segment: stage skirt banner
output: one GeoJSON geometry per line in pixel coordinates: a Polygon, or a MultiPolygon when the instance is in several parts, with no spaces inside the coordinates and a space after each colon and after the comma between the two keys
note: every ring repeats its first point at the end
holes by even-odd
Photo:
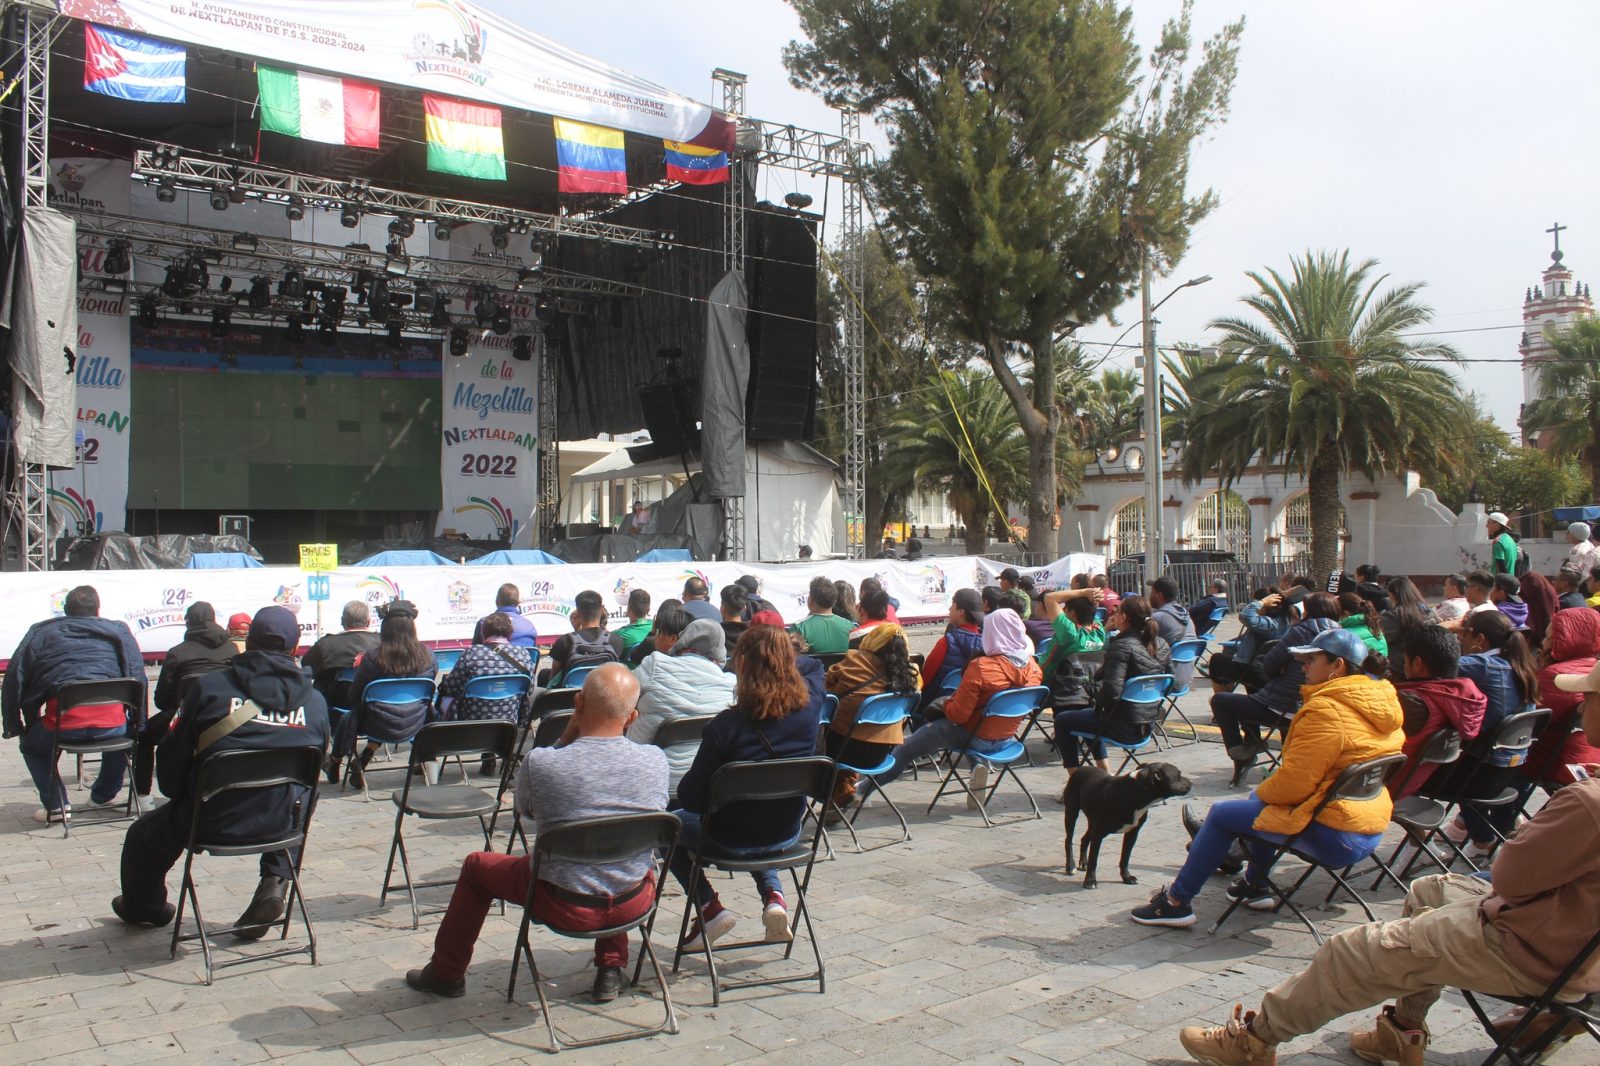
{"type": "Polygon", "coordinates": [[[556,43],[464,0],[59,0],[61,14],[139,33],[261,58],[289,67],[368,79],[680,141],[714,134],[725,142],[733,127],[707,106],[556,43]]]}
{"type": "Polygon", "coordinates": [[[79,294],[79,336],[75,369],[77,390],[76,468],[50,471],[49,506],[52,529],[67,535],[124,530],[130,465],[131,406],[130,327],[124,295],[92,291],[79,294]]]}
{"type": "MultiPolygon", "coordinates": [[[[502,583],[514,583],[521,590],[521,607],[545,643],[571,630],[570,614],[574,597],[586,588],[599,592],[611,613],[613,630],[625,623],[628,595],[635,587],[648,590],[654,604],[681,595],[685,580],[698,575],[717,593],[741,574],[753,574],[762,584],[761,592],[790,624],[806,617],[806,589],[815,576],[859,582],[876,576],[899,602],[898,615],[905,622],[943,620],[955,589],[992,584],[990,561],[971,557],[939,557],[917,562],[883,560],[780,564],[716,562],[526,566],[343,567],[328,573],[332,595],[326,603],[312,603],[307,596],[309,573],[292,566],[242,570],[146,570],[6,574],[2,580],[9,608],[0,614],[0,655],[9,658],[31,623],[59,614],[68,591],[81,583],[95,586],[102,602],[101,616],[127,622],[145,653],[162,653],[183,639],[185,610],[191,603],[204,599],[223,618],[276,603],[289,608],[300,620],[303,648],[325,633],[336,631],[343,604],[356,599],[374,608],[401,597],[418,606],[417,629],[422,640],[449,645],[469,643],[476,621],[495,609],[495,595],[502,583]]],[[[1073,574],[1103,572],[1103,556],[1074,554],[1043,568],[1063,587],[1073,574]]]]}
{"type": "Polygon", "coordinates": [[[511,350],[512,337],[491,335],[470,346],[465,357],[451,357],[447,340],[443,357],[441,447],[442,504],[436,533],[461,533],[474,540],[501,541],[508,547],[531,548],[538,488],[536,464],[538,439],[537,360],[515,360],[511,350]]]}

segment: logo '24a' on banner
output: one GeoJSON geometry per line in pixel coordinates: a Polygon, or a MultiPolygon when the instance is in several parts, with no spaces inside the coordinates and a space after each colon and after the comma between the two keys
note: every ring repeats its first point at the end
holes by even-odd
{"type": "Polygon", "coordinates": [[[533,545],[533,514],[537,499],[538,411],[537,360],[519,361],[511,355],[511,337],[490,336],[470,348],[464,357],[443,356],[441,464],[442,500],[437,532],[455,531],[475,540],[508,542],[517,548],[533,545]]]}

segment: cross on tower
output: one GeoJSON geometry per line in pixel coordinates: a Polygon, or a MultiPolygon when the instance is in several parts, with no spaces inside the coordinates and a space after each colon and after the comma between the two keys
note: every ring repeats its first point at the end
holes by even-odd
{"type": "Polygon", "coordinates": [[[1553,262],[1560,263],[1563,257],[1559,243],[1561,231],[1569,227],[1564,226],[1558,222],[1544,232],[1554,235],[1554,249],[1551,256],[1553,262]]]}

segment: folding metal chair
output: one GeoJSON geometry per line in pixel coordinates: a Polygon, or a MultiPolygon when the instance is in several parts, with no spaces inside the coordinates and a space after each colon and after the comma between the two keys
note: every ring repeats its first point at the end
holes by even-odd
{"type": "MultiPolygon", "coordinates": [[[[819,993],[825,993],[825,968],[811,918],[807,894],[823,828],[819,818],[808,844],[803,837],[789,848],[756,858],[736,858],[720,853],[715,842],[716,815],[740,804],[796,800],[826,804],[830,801],[836,768],[833,760],[821,756],[726,763],[713,774],[709,787],[700,842],[691,860],[690,885],[705,868],[734,873],[768,870],[789,870],[796,894],[793,923],[804,923],[817,966],[814,973],[727,982],[717,976],[716,954],[776,945],[763,939],[713,946],[709,937],[701,937],[713,993],[712,1006],[718,1007],[722,990],[817,981],[819,993]]],[[[691,889],[686,903],[671,969],[677,974],[685,953],[682,946],[692,914],[705,927],[701,905],[691,889]]],[[[785,942],[782,959],[790,959],[796,938],[785,942]]]]}
{"type": "Polygon", "coordinates": [[[577,689],[582,687],[589,674],[601,664],[594,663],[571,667],[563,673],[561,687],[577,689]]]}
{"type": "MultiPolygon", "coordinates": [[[[1497,762],[1481,764],[1478,773],[1482,775],[1491,769],[1515,768],[1524,764],[1535,737],[1548,727],[1552,714],[1550,708],[1532,708],[1506,717],[1487,740],[1486,751],[1497,762]]],[[[1479,787],[1476,776],[1450,795],[1441,798],[1451,807],[1495,808],[1513,805],[1523,806],[1531,792],[1531,783],[1527,792],[1509,785],[1493,796],[1479,799],[1471,794],[1479,787]]],[[[1496,839],[1489,852],[1490,859],[1507,838],[1487,818],[1484,823],[1496,839]]],[[[1470,856],[1463,856],[1473,865],[1470,856]]],[[[1555,751],[1558,760],[1560,747],[1555,751]]]]}
{"type": "MultiPolygon", "coordinates": [[[[1122,751],[1125,757],[1115,773],[1121,774],[1130,761],[1136,766],[1140,765],[1138,753],[1155,746],[1156,719],[1145,726],[1145,736],[1138,741],[1126,742],[1107,738],[1099,732],[1079,731],[1068,732],[1079,744],[1081,760],[1085,761],[1093,757],[1093,746],[1096,741],[1122,751]]],[[[1126,703],[1138,706],[1161,708],[1175,680],[1172,674],[1153,674],[1127,678],[1118,700],[1119,704],[1126,703]]]]}
{"type": "MultiPolygon", "coordinates": [[[[520,722],[524,703],[532,682],[531,674],[515,673],[479,675],[468,680],[459,699],[472,699],[487,702],[501,702],[513,704],[511,720],[520,722]]],[[[456,762],[461,769],[463,782],[468,781],[468,772],[461,758],[457,755],[456,762]]]]}
{"type": "MultiPolygon", "coordinates": [[[[436,696],[436,683],[433,677],[409,677],[405,678],[379,678],[368,683],[362,693],[358,704],[373,704],[395,706],[426,705],[431,710],[436,696]]],[[[368,732],[357,734],[355,745],[347,760],[341,790],[350,782],[352,773],[357,764],[361,741],[375,741],[381,744],[398,744],[412,741],[412,736],[392,736],[368,732]]],[[[371,799],[367,783],[367,775],[376,771],[369,765],[362,769],[362,790],[364,798],[371,799]]],[[[402,768],[385,766],[383,772],[402,768]]],[[[406,765],[407,770],[414,764],[414,760],[406,765]]]]}
{"type": "MultiPolygon", "coordinates": [[[[183,875],[168,957],[175,958],[179,943],[198,939],[202,945],[206,986],[212,983],[216,969],[306,953],[316,965],[316,942],[298,877],[304,857],[304,848],[317,798],[318,778],[323,759],[323,748],[315,745],[285,749],[223,751],[205,758],[198,767],[183,875]],[[212,947],[198,898],[193,873],[194,856],[204,851],[216,856],[258,855],[276,851],[289,851],[290,889],[281,923],[280,941],[285,941],[297,906],[308,937],[305,946],[248,955],[221,963],[214,962],[212,947]],[[246,844],[214,842],[201,837],[207,805],[225,793],[297,786],[305,790],[294,806],[294,823],[275,839],[246,844]],[[182,933],[186,904],[192,907],[197,932],[182,933]]],[[[236,923],[216,933],[231,933],[240,928],[236,923]]]]}
{"type": "MultiPolygon", "coordinates": [[[[1375,851],[1371,857],[1378,872],[1369,890],[1376,890],[1386,876],[1403,892],[1408,891],[1403,879],[1424,855],[1443,872],[1449,872],[1449,864],[1437,856],[1426,841],[1443,826],[1447,813],[1446,805],[1425,795],[1414,794],[1395,800],[1390,821],[1402,829],[1404,836],[1396,845],[1386,861],[1375,851]],[[1409,859],[1398,876],[1391,867],[1408,843],[1415,845],[1418,854],[1409,859]]],[[[1455,763],[1460,757],[1462,742],[1456,730],[1446,727],[1435,732],[1426,739],[1409,768],[1398,779],[1393,791],[1401,793],[1424,766],[1439,766],[1455,763]]],[[[1467,858],[1454,843],[1445,838],[1458,857],[1467,858]]],[[[1335,884],[1324,901],[1329,903],[1338,890],[1335,884]]],[[[1344,869],[1343,876],[1349,878],[1353,864],[1344,869]]]]}
{"type": "Polygon", "coordinates": [[[542,833],[534,846],[529,890],[513,955],[513,964],[507,990],[507,1001],[513,1000],[520,960],[526,958],[554,1054],[565,1048],[587,1047],[679,1031],[667,983],[650,938],[660,900],[661,880],[665,873],[664,858],[676,844],[682,823],[671,813],[650,813],[592,819],[565,824],[542,833]],[[562,1042],[556,1031],[529,939],[530,927],[537,922],[562,937],[593,940],[639,930],[642,950],[630,985],[636,985],[644,958],[648,958],[662,992],[665,1015],[659,1026],[632,1029],[619,1034],[562,1042]],[[567,865],[604,865],[628,860],[650,853],[654,868],[651,906],[635,920],[598,930],[574,930],[532,917],[544,864],[557,862],[567,865]]]}
{"type": "Polygon", "coordinates": [[[1005,823],[995,823],[988,815],[987,804],[1007,775],[1017,784],[1030,804],[1035,820],[1043,817],[1028,788],[1014,771],[1014,764],[1024,757],[1027,731],[1004,742],[992,753],[982,753],[971,749],[971,744],[983,722],[991,718],[1010,719],[1029,718],[1036,709],[1049,700],[1049,689],[1043,685],[1003,690],[991,696],[960,747],[947,749],[951,764],[927,809],[929,814],[953,780],[967,796],[973,799],[987,827],[1024,819],[1012,819],[1005,823]],[[963,757],[1000,770],[982,796],[972,790],[960,770],[963,757]]]}
{"type": "MultiPolygon", "coordinates": [[[[574,713],[570,710],[552,710],[535,720],[522,730],[524,742],[529,727],[533,729],[532,748],[554,747],[564,734],[574,713]]],[[[508,759],[495,799],[496,808],[491,824],[497,822],[499,815],[505,811],[505,795],[511,788],[516,768],[508,759]]],[[[516,839],[521,836],[525,852],[529,847],[528,838],[518,810],[513,805],[510,809],[512,820],[505,853],[509,854],[516,839]]],[[[522,754],[520,741],[515,764],[520,765],[522,754]]]]}
{"type": "MultiPolygon", "coordinates": [[[[419,912],[416,899],[416,889],[453,885],[456,881],[416,882],[412,880],[403,835],[403,822],[408,815],[437,820],[477,817],[484,834],[484,849],[492,851],[493,817],[498,811],[498,797],[472,785],[418,785],[421,774],[408,774],[403,789],[390,795],[397,809],[391,846],[380,896],[380,907],[384,904],[391,885],[394,860],[398,851],[412,915],[412,929],[419,928],[419,912]]],[[[426,726],[413,738],[409,766],[419,770],[426,762],[455,755],[480,755],[487,752],[509,760],[517,731],[512,723],[496,720],[433,723],[426,726]]]]}
{"type": "Polygon", "coordinates": [[[337,727],[343,716],[351,713],[355,700],[352,688],[355,677],[355,667],[345,667],[335,670],[330,689],[328,702],[330,734],[337,727]]]}
{"type": "MultiPolygon", "coordinates": [[[[859,726],[885,726],[905,723],[916,708],[918,697],[917,693],[882,693],[867,697],[858,708],[845,742],[847,746],[859,726]]],[[[843,821],[858,854],[911,840],[908,824],[903,814],[887,794],[886,787],[878,784],[875,776],[889,771],[895,763],[890,754],[873,767],[863,767],[841,760],[836,760],[837,768],[873,780],[875,797],[881,798],[900,823],[902,836],[898,839],[867,849],[862,846],[853,825],[861,810],[858,804],[843,821]]]]}
{"type": "Polygon", "coordinates": [[[679,718],[666,722],[659,727],[651,743],[655,746],[664,750],[682,744],[699,743],[706,729],[714,719],[714,715],[679,718]]]}
{"type": "Polygon", "coordinates": [[[449,673],[464,654],[465,648],[435,650],[433,654],[438,674],[442,676],[449,673]]]}
{"type": "MultiPolygon", "coordinates": [[[[1180,689],[1174,679],[1174,687],[1166,694],[1160,715],[1154,726],[1153,735],[1165,740],[1169,748],[1176,746],[1166,728],[1168,718],[1175,713],[1189,730],[1188,743],[1198,743],[1198,730],[1179,705],[1179,700],[1191,691],[1191,683],[1185,683],[1180,689]]],[[[1207,648],[1208,642],[1200,637],[1189,640],[1180,640],[1171,647],[1171,662],[1175,666],[1197,663],[1199,655],[1207,648]]]]}
{"type": "MultiPolygon", "coordinates": [[[[1287,854],[1307,863],[1307,868],[1288,890],[1283,890],[1268,876],[1263,885],[1277,900],[1272,909],[1275,913],[1286,905],[1311,932],[1319,946],[1323,939],[1316,927],[1290,897],[1319,869],[1324,869],[1361,906],[1369,921],[1377,921],[1370,906],[1347,882],[1340,871],[1326,865],[1295,846],[1298,840],[1328,805],[1337,801],[1365,802],[1377,799],[1396,775],[1403,771],[1408,758],[1403,754],[1398,753],[1347,766],[1338,776],[1312,812],[1305,828],[1280,842],[1266,839],[1253,833],[1238,833],[1233,835],[1248,846],[1252,843],[1264,844],[1275,850],[1268,867],[1272,867],[1287,854]]],[[[1232,900],[1210,929],[1213,936],[1227,918],[1244,902],[1244,895],[1232,900]]]]}
{"type": "Polygon", "coordinates": [[[1495,1044],[1495,1049],[1484,1061],[1482,1066],[1495,1066],[1502,1058],[1516,1066],[1531,1066],[1540,1062],[1559,1040],[1569,1039],[1565,1031],[1574,1022],[1582,1026],[1594,1040],[1600,1043],[1600,1006],[1594,993],[1575,1001],[1563,1002],[1556,998],[1571,980],[1600,950],[1600,931],[1597,931],[1538,998],[1501,996],[1461,989],[1461,993],[1486,1033],[1495,1044]],[[1515,1027],[1502,1036],[1494,1028],[1493,1021],[1479,1002],[1478,995],[1485,995],[1526,1008],[1522,1018],[1515,1027]],[[1553,1013],[1565,1021],[1550,1026],[1541,1034],[1519,1049],[1517,1043],[1543,1013],[1553,1013]]]}
{"type": "MultiPolygon", "coordinates": [[[[84,756],[96,754],[102,761],[109,755],[122,754],[128,761],[128,795],[123,807],[122,817],[132,819],[143,813],[131,778],[133,753],[144,718],[145,681],[135,678],[76,681],[63,684],[57,692],[57,728],[52,731],[52,764],[54,781],[60,782],[59,759],[63,753],[75,755],[79,790],[84,788],[84,756]],[[122,704],[127,726],[124,736],[98,741],[62,741],[59,732],[60,719],[78,706],[122,704]]],[[[70,837],[71,818],[61,817],[64,838],[70,837]]],[[[114,821],[119,819],[101,819],[97,821],[114,821]]]]}

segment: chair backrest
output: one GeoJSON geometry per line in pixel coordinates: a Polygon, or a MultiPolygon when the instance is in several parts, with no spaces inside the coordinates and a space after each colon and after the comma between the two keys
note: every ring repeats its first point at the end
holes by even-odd
{"type": "Polygon", "coordinates": [[[1136,676],[1126,680],[1119,697],[1120,702],[1136,704],[1155,704],[1164,699],[1175,683],[1174,674],[1153,674],[1136,676]]]}
{"type": "Polygon", "coordinates": [[[518,673],[482,675],[470,679],[463,688],[463,697],[490,701],[520,698],[529,690],[531,679],[529,675],[518,673]]]}
{"type": "Polygon", "coordinates": [[[1044,686],[1028,686],[1003,690],[992,695],[985,704],[983,711],[983,718],[1018,718],[1025,717],[1046,704],[1049,699],[1049,689],[1044,686]]]}
{"type": "Polygon", "coordinates": [[[1039,642],[1036,651],[1036,657],[1042,661],[1048,658],[1053,647],[1054,641],[1054,637],[1047,637],[1039,642]]]}
{"type": "Polygon", "coordinates": [[[1454,762],[1461,755],[1462,743],[1459,733],[1454,728],[1444,727],[1428,736],[1416,754],[1417,765],[1426,763],[1443,764],[1454,762]]]}
{"type": "Polygon", "coordinates": [[[677,816],[665,811],[585,819],[546,829],[534,842],[534,869],[544,862],[555,861],[587,865],[598,865],[622,862],[656,851],[667,852],[675,845],[682,825],[677,816]]]}
{"type": "Polygon", "coordinates": [[[432,701],[436,690],[435,680],[430,677],[408,677],[404,678],[379,678],[368,683],[362,694],[362,701],[366,703],[397,704],[412,704],[432,701]]]}
{"type": "Polygon", "coordinates": [[[1205,650],[1209,642],[1202,638],[1181,640],[1172,645],[1170,651],[1171,661],[1176,664],[1187,664],[1196,661],[1201,653],[1205,650]]]}
{"type": "Polygon", "coordinates": [[[820,724],[825,726],[831,724],[839,704],[839,697],[835,694],[829,693],[825,695],[820,720],[820,724]]]}
{"type": "Polygon", "coordinates": [[[460,659],[466,649],[458,649],[436,650],[434,656],[437,668],[440,673],[449,673],[460,659]]]}
{"type": "Polygon", "coordinates": [[[511,722],[496,719],[452,722],[437,722],[426,725],[414,738],[411,751],[411,766],[435,759],[452,756],[468,756],[491,753],[506,759],[511,757],[516,738],[516,727],[511,722]]]}
{"type": "Polygon", "coordinates": [[[940,686],[940,694],[943,695],[955,692],[959,687],[963,676],[962,672],[956,671],[951,671],[944,676],[940,686]]]}
{"type": "Polygon", "coordinates": [[[581,688],[588,675],[601,664],[582,664],[567,669],[562,678],[563,687],[576,689],[581,688]]]}
{"type": "Polygon", "coordinates": [[[553,747],[563,736],[573,714],[572,710],[554,710],[538,718],[533,743],[533,747],[553,747]]]}
{"type": "Polygon", "coordinates": [[[137,714],[143,706],[144,681],[134,678],[110,679],[74,681],[63,684],[56,693],[58,711],[65,712],[76,707],[90,705],[120,703],[125,707],[130,715],[137,714]]]}
{"type": "Polygon", "coordinates": [[[538,718],[553,711],[572,710],[575,706],[576,696],[580,690],[576,688],[549,688],[541,691],[533,698],[529,712],[530,718],[538,718]]]}
{"type": "Polygon", "coordinates": [[[1212,610],[1209,617],[1209,621],[1213,626],[1222,622],[1226,617],[1228,613],[1228,607],[1224,605],[1219,605],[1212,610]]]}
{"type": "Polygon", "coordinates": [[[830,799],[836,770],[833,760],[822,756],[725,763],[715,771],[711,779],[706,805],[707,816],[736,804],[794,799],[811,799],[824,804],[830,799]]]}
{"type": "Polygon", "coordinates": [[[679,718],[666,722],[659,727],[652,742],[656,746],[663,749],[680,744],[693,743],[698,744],[708,726],[714,719],[714,715],[679,718]]]}
{"type": "Polygon", "coordinates": [[[297,784],[312,789],[316,788],[323,759],[322,749],[317,745],[277,749],[241,749],[221,751],[203,758],[198,766],[195,792],[202,804],[224,792],[266,788],[288,784],[297,784]]]}
{"type": "Polygon", "coordinates": [[[1509,715],[1503,719],[1488,738],[1488,751],[1526,751],[1531,745],[1535,736],[1543,730],[1553,716],[1550,708],[1532,708],[1509,715]]]}
{"type": "Polygon", "coordinates": [[[898,724],[915,711],[919,697],[914,693],[881,693],[869,697],[862,702],[855,715],[855,724],[873,726],[898,724]]]}
{"type": "Polygon", "coordinates": [[[1408,760],[1404,753],[1396,753],[1348,766],[1340,773],[1314,812],[1313,817],[1329,804],[1338,801],[1360,802],[1373,800],[1379,797],[1393,778],[1403,770],[1408,760]]]}

